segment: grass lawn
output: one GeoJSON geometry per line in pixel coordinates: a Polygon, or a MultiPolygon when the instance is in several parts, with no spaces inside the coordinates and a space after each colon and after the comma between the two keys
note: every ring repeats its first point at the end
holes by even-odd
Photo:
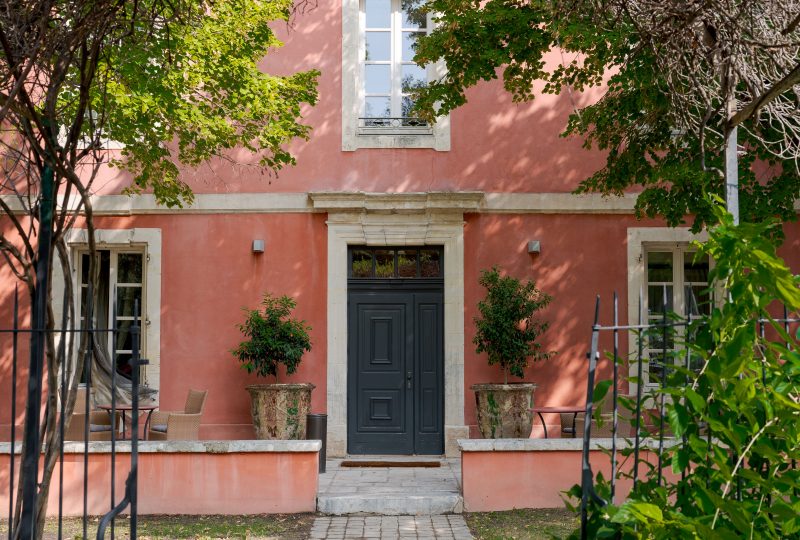
{"type": "MultiPolygon", "coordinates": [[[[292,514],[286,515],[226,516],[213,515],[199,516],[138,516],[138,535],[140,539],[158,538],[185,539],[258,538],[299,540],[307,538],[315,516],[311,514],[292,514]]],[[[82,538],[83,534],[82,522],[81,518],[65,518],[63,539],[82,538]]],[[[123,539],[129,537],[129,519],[117,519],[115,538],[123,539]]],[[[56,519],[49,519],[46,526],[45,539],[57,538],[58,523],[56,519]]],[[[99,517],[90,517],[87,538],[95,538],[99,517]]],[[[7,535],[7,520],[0,520],[0,537],[7,535]]],[[[110,531],[106,530],[106,538],[110,538],[110,531]]]]}
{"type": "Polygon", "coordinates": [[[534,540],[566,537],[570,533],[579,525],[575,514],[565,509],[520,509],[503,512],[471,513],[465,515],[466,520],[475,538],[479,540],[534,540]]]}

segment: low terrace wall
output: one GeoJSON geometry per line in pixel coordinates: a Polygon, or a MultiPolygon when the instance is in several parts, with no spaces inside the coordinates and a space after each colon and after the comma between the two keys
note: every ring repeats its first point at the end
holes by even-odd
{"type": "MultiPolygon", "coordinates": [[[[142,441],[139,445],[138,514],[244,514],[313,512],[316,508],[320,441],[142,441]]],[[[88,470],[88,514],[99,515],[109,511],[111,486],[111,442],[89,442],[88,470]]],[[[84,442],[65,444],[63,502],[65,515],[82,515],[83,508],[84,442]]],[[[9,443],[0,443],[0,518],[7,517],[8,509],[11,448],[9,443]]],[[[130,441],[117,442],[115,485],[115,498],[117,502],[123,497],[126,477],[130,469],[130,441]]],[[[47,513],[54,516],[58,510],[59,473],[57,464],[53,477],[47,513]]],[[[19,479],[19,445],[17,445],[15,475],[19,479]]]]}
{"type": "MultiPolygon", "coordinates": [[[[580,483],[583,440],[566,439],[463,439],[458,441],[462,459],[462,487],[465,512],[502,511],[517,508],[553,508],[564,507],[563,492],[580,483]]],[[[590,450],[590,461],[593,473],[602,472],[605,478],[610,478],[611,472],[610,456],[602,452],[602,448],[611,448],[611,439],[592,439],[590,450]]],[[[631,480],[621,479],[617,484],[618,501],[626,496],[632,485],[631,480]]],[[[654,453],[643,447],[640,456],[641,460],[654,462],[654,453]]],[[[618,449],[628,445],[627,441],[617,440],[618,449]]],[[[640,464],[640,473],[644,474],[646,465],[640,464]]],[[[618,463],[622,462],[622,456],[618,454],[618,463]]]]}

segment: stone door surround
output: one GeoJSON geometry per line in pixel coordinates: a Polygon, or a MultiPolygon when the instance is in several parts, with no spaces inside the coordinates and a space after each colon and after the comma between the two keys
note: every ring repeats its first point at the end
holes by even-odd
{"type": "Polygon", "coordinates": [[[314,210],[328,213],[327,349],[328,353],[327,370],[328,456],[344,456],[347,448],[347,249],[348,245],[392,246],[413,245],[443,245],[444,249],[444,384],[445,401],[444,419],[445,453],[450,457],[458,454],[457,439],[469,437],[464,418],[464,243],[463,232],[465,212],[477,212],[484,199],[483,192],[370,193],[360,192],[311,192],[309,197],[314,210]]]}

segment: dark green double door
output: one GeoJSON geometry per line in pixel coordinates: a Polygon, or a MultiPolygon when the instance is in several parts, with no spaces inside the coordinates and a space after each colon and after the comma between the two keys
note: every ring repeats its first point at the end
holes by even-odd
{"type": "Polygon", "coordinates": [[[444,450],[443,429],[444,415],[443,368],[443,294],[441,282],[421,284],[417,281],[386,283],[351,282],[348,293],[348,452],[352,454],[442,454],[444,450]]]}

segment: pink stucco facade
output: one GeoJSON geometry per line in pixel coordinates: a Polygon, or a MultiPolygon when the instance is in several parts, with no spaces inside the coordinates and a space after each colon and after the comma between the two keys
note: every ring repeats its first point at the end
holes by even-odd
{"type": "MultiPolygon", "coordinates": [[[[96,182],[96,227],[105,231],[158,231],[157,272],[147,277],[160,283],[160,301],[147,303],[148,318],[159,321],[159,340],[149,339],[147,355],[158,362],[147,383],[157,385],[162,409],[180,409],[189,387],[210,390],[200,432],[204,439],[248,439],[254,437],[245,386],[259,381],[239,369],[230,352],[241,337],[235,325],[242,321],[242,307],[254,308],[265,291],[293,296],[297,301],[296,315],[310,324],[313,345],[296,374],[283,380],[314,383],[312,411],[329,413],[333,442],[330,453],[344,452],[342,406],[346,401],[346,380],[335,373],[340,344],[348,338],[335,309],[345,292],[330,286],[345,269],[342,248],[331,239],[331,223],[337,220],[367,228],[424,226],[432,239],[439,219],[461,223],[444,264],[460,266],[456,277],[444,276],[445,304],[455,296],[456,323],[445,322],[445,437],[477,436],[472,383],[501,381],[501,373],[473,350],[475,306],[484,293],[478,284],[479,271],[499,264],[507,274],[533,280],[554,299],[543,315],[551,324],[542,341],[546,349],[558,352],[551,360],[530,366],[524,380],[538,383],[535,399],[537,405],[576,405],[584,399],[586,380],[584,357],[588,344],[595,294],[608,299],[615,290],[624,300],[634,285],[628,242],[634,229],[650,228],[672,238],[662,222],[634,219],[631,198],[620,200],[571,196],[578,183],[603,165],[603,154],[583,149],[580,140],[559,138],[573,106],[569,96],[538,95],[532,103],[514,104],[496,80],[468,91],[469,103],[450,115],[449,150],[394,148],[343,150],[343,53],[343,3],[331,0],[298,17],[294,29],[285,33],[286,46],[264,61],[264,68],[279,72],[320,69],[318,105],[305,111],[305,121],[313,127],[310,141],[291,144],[299,163],[270,178],[242,151],[230,153],[236,164],[224,159],[181,174],[197,195],[196,205],[182,209],[157,208],[144,196],[127,199],[116,196],[130,179],[116,169],[106,170],[96,182]],[[412,193],[479,194],[481,199],[467,208],[391,207],[393,198],[412,193]],[[344,209],[314,204],[315,192],[386,194],[388,207],[350,202],[344,209]],[[525,247],[530,240],[540,240],[542,253],[530,255],[525,247]],[[254,239],[265,240],[265,254],[254,254],[250,248],[254,239]]],[[[12,423],[9,404],[11,355],[8,338],[2,335],[0,350],[0,438],[7,440],[12,423]]],[[[14,279],[5,263],[0,263],[0,327],[10,327],[14,279]]],[[[800,267],[800,232],[791,225],[783,252],[794,267],[800,267]]],[[[389,236],[366,236],[370,245],[394,245],[389,236]]],[[[573,96],[579,105],[592,101],[597,93],[573,96]]],[[[621,301],[621,319],[628,319],[627,302],[621,301]]],[[[175,466],[188,466],[185,457],[178,457],[175,466]]],[[[21,342],[20,359],[26,359],[26,344],[21,342]]],[[[359,245],[365,242],[345,240],[342,244],[359,245]]],[[[16,422],[21,423],[22,397],[16,422]]],[[[545,419],[557,428],[558,418],[545,419]]]]}

